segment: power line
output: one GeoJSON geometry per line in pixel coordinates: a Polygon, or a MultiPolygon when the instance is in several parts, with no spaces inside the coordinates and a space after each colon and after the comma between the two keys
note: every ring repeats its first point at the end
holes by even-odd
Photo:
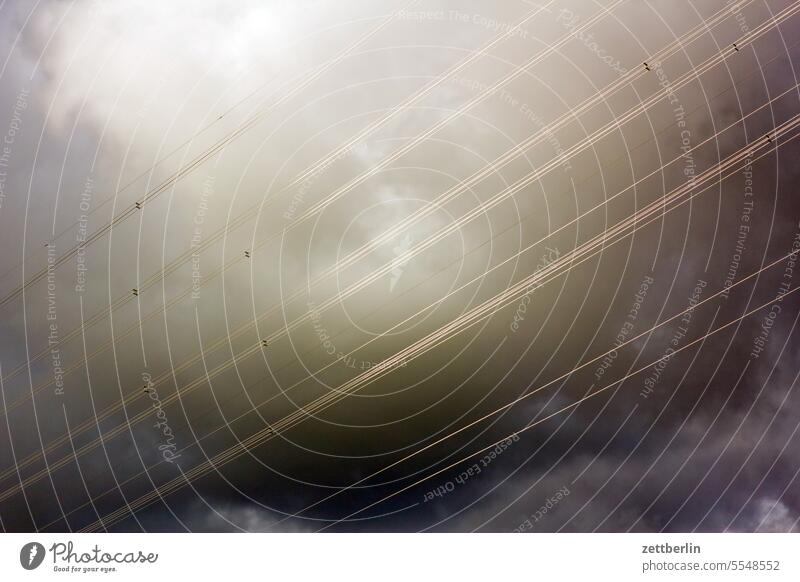
{"type": "MultiPolygon", "coordinates": [[[[446,125],[495,92],[504,84],[520,75],[524,68],[538,62],[574,37],[572,31],[557,42],[503,79],[484,91],[474,99],[388,157],[338,190],[294,220],[290,225],[259,243],[255,248],[260,248],[281,237],[315,215],[385,167],[427,139],[446,125]]],[[[228,233],[252,220],[265,206],[275,202],[277,198],[273,197],[264,202],[257,202],[212,235],[203,239],[200,244],[185,251],[136,287],[136,293],[127,293],[119,297],[110,305],[89,318],[86,325],[90,326],[102,320],[146,290],[164,280],[167,275],[175,272],[196,254],[210,247],[228,233]]],[[[374,122],[381,124],[399,111],[406,109],[432,89],[449,79],[468,62],[484,54],[487,49],[505,36],[501,35],[498,39],[472,54],[454,69],[430,83],[409,98],[381,120],[374,122]]],[[[28,369],[31,363],[47,356],[50,352],[50,347],[41,349],[31,360],[19,365],[8,374],[7,381],[28,369]]],[[[241,255],[203,277],[202,286],[244,260],[241,255]]],[[[190,286],[161,309],[151,312],[154,316],[189,296],[194,289],[190,286]]],[[[613,5],[583,24],[577,31],[585,30],[590,27],[610,10],[626,0],[618,0],[613,5]]],[[[84,326],[73,330],[59,340],[63,343],[77,337],[83,332],[84,326]]],[[[525,20],[529,19],[539,11],[533,11],[525,20]]],[[[279,192],[288,190],[288,185],[279,192]]]]}
{"type": "MultiPolygon", "coordinates": [[[[171,403],[190,391],[206,384],[209,380],[238,362],[260,351],[263,345],[259,342],[239,353],[232,359],[219,365],[208,374],[179,389],[177,393],[166,398],[162,404],[171,403]]],[[[633,185],[626,188],[552,232],[547,236],[529,246],[531,248],[568,227],[590,213],[604,206],[611,201],[642,182],[655,175],[669,165],[684,158],[681,154],[663,166],[636,181],[633,185]]],[[[342,297],[349,296],[365,286],[370,281],[374,281],[379,275],[384,274],[392,266],[389,262],[384,269],[366,277],[320,307],[324,309],[340,301],[342,297]]],[[[98,418],[83,423],[77,427],[78,431],[88,429],[96,421],[107,418],[112,414],[133,401],[144,397],[140,391],[136,391],[130,401],[124,401],[103,411],[98,418]]],[[[696,145],[691,151],[697,150],[710,141],[737,124],[743,123],[745,119],[771,104],[775,100],[795,89],[790,89],[745,116],[696,145]]],[[[181,371],[215,349],[219,345],[214,346],[194,357],[177,368],[163,374],[154,380],[154,385],[159,385],[171,377],[171,374],[181,371]]],[[[269,336],[266,341],[271,343],[279,339],[308,319],[312,314],[306,314],[269,336]]],[[[20,468],[28,465],[41,457],[41,453],[36,453],[23,461],[14,468],[7,470],[0,474],[0,478],[5,478],[20,468]]],[[[441,238],[441,232],[434,235],[410,251],[408,257],[401,257],[403,261],[431,245],[427,241],[434,241],[441,238]]],[[[128,424],[116,427],[106,434],[106,438],[110,438],[122,432],[128,424]]],[[[231,336],[223,338],[222,342],[232,337],[236,337],[244,330],[248,329],[249,325],[244,325],[231,336]]],[[[47,450],[52,450],[62,442],[63,436],[47,446],[47,450]]],[[[147,413],[143,412],[136,416],[132,422],[137,422],[147,417],[147,413]]],[[[81,453],[96,446],[97,441],[86,445],[89,449],[82,449],[81,453]]],[[[492,201],[507,194],[508,189],[494,197],[492,201]]],[[[40,476],[45,474],[41,471],[40,476]]]]}
{"type": "MultiPolygon", "coordinates": [[[[773,304],[777,301],[800,290],[800,285],[749,311],[737,318],[705,334],[689,343],[674,350],[671,354],[665,355],[614,382],[594,391],[572,403],[542,418],[529,423],[519,430],[485,447],[479,449],[435,472],[376,501],[325,526],[317,531],[323,531],[337,524],[347,520],[432,478],[463,463],[484,451],[488,450],[509,439],[541,424],[566,411],[576,407],[584,402],[601,394],[615,386],[621,384],[629,378],[649,369],[717,333],[741,321],[747,317],[773,304]]],[[[505,406],[511,406],[526,397],[522,397],[505,406]]],[[[81,531],[92,531],[87,529],[81,531]]]]}
{"type": "MultiPolygon", "coordinates": [[[[565,264],[571,265],[564,272],[572,268],[583,249],[579,248],[509,288],[443,327],[385,360],[380,370],[369,370],[342,385],[334,393],[320,398],[302,409],[259,431],[237,444],[158,488],[158,495],[166,495],[183,486],[188,481],[206,474],[220,465],[224,464],[301,422],[309,415],[324,410],[347,395],[393,370],[398,362],[410,360],[436,347],[454,335],[462,332],[494,314],[524,294],[542,278],[565,264]]],[[[721,163],[715,172],[708,171],[698,176],[688,191],[692,190],[699,184],[723,173],[738,161],[752,159],[755,148],[767,150],[762,156],[775,151],[778,143],[789,143],[799,135],[778,140],[800,124],[800,115],[790,121],[775,129],[775,143],[765,141],[763,146],[747,146],[721,163]]],[[[593,248],[595,254],[627,237],[644,226],[641,216],[633,215],[611,229],[611,236],[620,235],[617,241],[609,243],[609,231],[604,232],[582,247],[593,248]]],[[[657,219],[668,211],[665,200],[655,202],[642,209],[645,215],[657,214],[648,223],[657,219]]],[[[136,511],[154,500],[152,492],[141,497],[131,504],[136,511]]],[[[104,517],[106,525],[125,513],[126,507],[104,517]]],[[[670,195],[673,201],[686,193],[687,188],[679,188],[670,195]]],[[[91,531],[92,525],[81,531],[91,531]]]]}
{"type": "MultiPolygon", "coordinates": [[[[364,256],[371,250],[436,210],[448,200],[463,192],[513,159],[591,107],[606,100],[611,93],[630,83],[644,73],[638,69],[630,72],[584,102],[509,151],[500,158],[453,187],[429,204],[355,251],[320,274],[312,281],[260,316],[260,320],[282,308],[286,303],[302,295],[308,286],[313,286],[364,256]]],[[[710,24],[716,24],[735,7],[729,7],[718,12],[707,22],[697,27],[650,57],[651,62],[659,62],[683,48],[701,32],[707,30],[710,24]]],[[[133,298],[127,293],[106,309],[95,314],[85,324],[60,339],[62,343],[76,337],[87,325],[91,326],[133,298]]],[[[191,249],[171,264],[168,269],[160,271],[139,286],[140,291],[153,285],[180,266],[184,258],[190,257],[195,250],[191,249]]],[[[692,80],[692,76],[688,74],[668,87],[661,90],[665,95],[654,94],[647,106],[692,80]]],[[[189,287],[162,307],[148,314],[147,318],[164,311],[189,295],[193,288],[189,287]]],[[[203,285],[244,259],[238,257],[204,277],[203,285]]],[[[7,381],[26,369],[30,363],[23,363],[5,377],[7,381]]],[[[603,134],[599,130],[590,138],[584,140],[584,149],[588,148],[594,140],[602,138],[603,134]]],[[[245,212],[234,221],[234,228],[253,216],[251,212],[245,212]]],[[[741,45],[754,41],[763,31],[763,24],[761,29],[754,30],[748,40],[740,41],[741,45]]],[[[209,245],[229,230],[230,224],[206,241],[209,245]]],[[[36,361],[50,353],[49,346],[36,354],[32,361],[36,361]]],[[[140,322],[118,336],[117,342],[139,327],[140,322]]],[[[279,233],[257,244],[254,248],[259,248],[284,233],[279,233]]],[[[605,126],[605,135],[618,128],[613,121],[605,126]]],[[[561,157],[569,157],[583,150],[574,148],[569,152],[564,152],[561,157]]],[[[727,56],[724,51],[711,58],[717,63],[727,56]]],[[[635,114],[636,108],[632,108],[626,115],[630,120],[635,114]]],[[[550,162],[547,171],[556,167],[557,163],[550,162]]],[[[774,18],[787,18],[790,14],[779,14],[774,18]]],[[[223,338],[214,345],[219,345],[228,338],[223,338]]],[[[639,109],[644,111],[645,105],[639,104],[639,109]]],[[[489,89],[484,94],[491,93],[494,89],[489,89]]],[[[710,60],[703,64],[710,67],[710,60]]],[[[539,177],[531,177],[532,182],[539,177]]],[[[464,108],[455,113],[463,112],[464,108]]],[[[541,171],[540,176],[547,172],[541,171]]]]}
{"type": "MultiPolygon", "coordinates": [[[[308,86],[341,61],[384,28],[407,8],[420,0],[411,0],[400,9],[389,16],[377,27],[351,45],[336,57],[309,75],[304,81],[267,108],[257,112],[233,131],[167,178],[160,184],[146,193],[142,200],[136,202],[111,219],[108,223],[90,235],[83,241],[55,259],[49,267],[38,272],[32,277],[0,300],[1,307],[22,294],[28,287],[46,277],[48,270],[56,268],[76,254],[80,249],[84,249],[100,239],[115,226],[135,215],[147,204],[164,192],[182,178],[204,163],[254,126],[273,109],[288,101],[300,91],[308,86]]],[[[154,167],[142,174],[148,174],[154,167]]],[[[167,158],[162,158],[156,165],[160,163],[167,158]]]]}

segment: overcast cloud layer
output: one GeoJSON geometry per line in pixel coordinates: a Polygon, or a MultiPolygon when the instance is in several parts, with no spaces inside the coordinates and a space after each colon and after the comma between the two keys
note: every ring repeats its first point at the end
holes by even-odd
{"type": "Polygon", "coordinates": [[[798,352],[800,211],[797,199],[799,8],[790,0],[735,2],[610,1],[277,1],[8,0],[0,4],[0,372],[0,524],[5,531],[797,531],[800,526],[798,352]]]}

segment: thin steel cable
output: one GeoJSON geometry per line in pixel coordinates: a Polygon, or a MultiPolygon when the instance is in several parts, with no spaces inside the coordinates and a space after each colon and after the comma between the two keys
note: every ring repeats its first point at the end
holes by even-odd
{"type": "MultiPolygon", "coordinates": [[[[337,390],[337,394],[353,391],[366,382],[371,382],[396,368],[392,365],[401,361],[407,361],[439,345],[457,333],[463,332],[483,318],[490,317],[523,294],[532,286],[538,286],[536,279],[544,271],[553,270],[546,267],[472,310],[468,313],[384,361],[387,364],[375,373],[371,370],[356,377],[337,390]]],[[[183,485],[188,480],[192,480],[206,474],[217,467],[230,461],[275,436],[277,432],[287,430],[302,421],[309,413],[308,408],[313,408],[313,412],[323,410],[339,400],[326,396],[315,401],[312,405],[286,417],[271,426],[261,430],[224,452],[205,462],[158,488],[158,495],[167,495],[183,485]]],[[[788,123],[776,129],[776,141],[765,148],[770,153],[778,148],[778,138],[783,136],[783,130],[789,131],[800,124],[800,115],[788,123]]],[[[132,502],[136,511],[151,501],[153,492],[132,502]]],[[[620,233],[620,241],[644,226],[639,219],[633,221],[634,228],[629,234],[620,233]]],[[[741,150],[742,158],[751,158],[755,148],[751,145],[741,150]]],[[[601,251],[609,246],[608,232],[598,235],[602,240],[601,251]]],[[[655,202],[656,210],[661,210],[662,215],[668,211],[664,202],[655,202]]],[[[106,523],[117,518],[116,513],[103,517],[106,523]]],[[[794,140],[797,134],[788,139],[780,140],[782,144],[794,140]]],[[[709,177],[699,176],[695,184],[709,177]]],[[[575,257],[568,257],[571,265],[575,262],[575,257]]],[[[118,510],[123,516],[128,508],[118,510]]],[[[91,531],[91,525],[80,531],[91,531]]],[[[661,216],[656,216],[648,222],[656,220],[661,216]]],[[[719,169],[724,172],[724,166],[719,169]]]]}

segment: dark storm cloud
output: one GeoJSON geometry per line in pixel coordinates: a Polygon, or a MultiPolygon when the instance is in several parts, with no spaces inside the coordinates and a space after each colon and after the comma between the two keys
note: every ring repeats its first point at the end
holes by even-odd
{"type": "MultiPolygon", "coordinates": [[[[70,259],[54,274],[55,320],[45,280],[27,290],[25,312],[19,302],[3,305],[2,364],[7,405],[42,387],[36,400],[10,410],[0,452],[3,470],[19,464],[21,478],[34,478],[44,463],[25,460],[71,428],[74,440],[47,452],[48,463],[66,462],[51,474],[0,503],[5,528],[17,530],[80,528],[167,483],[381,362],[730,155],[797,113],[797,93],[761,106],[793,85],[795,18],[694,81],[500,204],[328,309],[320,306],[551,160],[758,25],[789,2],[753,2],[641,79],[593,107],[357,263],[303,292],[308,281],[614,81],[623,71],[679,37],[722,6],[677,10],[670,2],[625,3],[588,33],[575,32],[601,8],[594,3],[556,2],[508,39],[338,157],[336,162],[287,189],[294,177],[536,8],[531,3],[443,2],[414,6],[353,55],[282,103],[294,77],[322,64],[399,7],[396,3],[240,3],[234,8],[217,2],[152,4],[125,2],[7,2],[0,13],[4,59],[0,128],[15,130],[0,210],[3,296],[47,265],[50,235],[59,256],[143,195],[267,104],[272,113],[85,252],[86,273],[70,259]],[[275,233],[565,35],[572,40],[308,221],[277,238],[275,233]],[[82,334],[58,343],[58,366],[49,355],[23,366],[47,344],[55,321],[57,341],[106,308],[192,247],[220,233],[217,241],[146,292],[86,328],[86,356],[82,334]],[[509,262],[502,261],[621,191],[623,195],[509,262]],[[231,366],[231,358],[300,318],[291,331],[231,366]],[[70,460],[72,453],[135,417],[130,429],[70,460]],[[413,315],[464,284],[465,288],[422,318],[413,315]],[[162,313],[159,306],[203,280],[203,286],[162,313]],[[96,425],[91,420],[124,396],[132,400],[96,425]],[[140,174],[191,136],[193,141],[150,173],[140,174]],[[752,112],[744,128],[734,125],[689,155],[685,152],[752,112]],[[207,276],[236,258],[239,262],[214,279],[207,276]],[[59,392],[55,369],[70,366],[59,392]]],[[[645,365],[618,388],[525,431],[488,461],[483,452],[332,528],[359,531],[455,531],[790,530],[800,514],[794,451],[797,298],[788,297],[773,320],[768,308],[658,366],[647,365],[775,296],[787,280],[784,263],[693,312],[688,321],[670,324],[527,399],[507,412],[325,501],[329,496],[608,349],[621,334],[638,334],[790,250],[798,232],[793,143],[677,210],[532,293],[523,313],[520,301],[325,411],[114,524],[111,529],[161,531],[313,531],[363,508],[508,435],[645,365]]],[[[13,472],[2,481],[2,492],[19,484],[13,472]]]]}

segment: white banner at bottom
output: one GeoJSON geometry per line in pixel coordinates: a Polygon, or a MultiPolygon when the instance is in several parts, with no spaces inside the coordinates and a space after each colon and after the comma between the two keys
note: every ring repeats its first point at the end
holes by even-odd
{"type": "Polygon", "coordinates": [[[0,580],[164,580],[189,575],[210,579],[258,579],[348,581],[471,580],[521,580],[549,579],[634,580],[800,580],[800,537],[790,534],[348,534],[3,534],[0,538],[0,580]]]}

